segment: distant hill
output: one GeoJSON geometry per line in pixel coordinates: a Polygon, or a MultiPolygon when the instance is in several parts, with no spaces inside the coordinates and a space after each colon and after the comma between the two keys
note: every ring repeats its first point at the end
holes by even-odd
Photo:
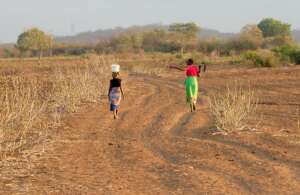
{"type": "MultiPolygon", "coordinates": [[[[110,39],[118,35],[123,32],[130,31],[128,30],[143,31],[149,31],[157,29],[168,29],[168,25],[152,24],[151,25],[139,26],[134,26],[127,28],[118,27],[113,29],[97,30],[95,31],[83,32],[73,36],[58,36],[55,38],[58,43],[79,44],[95,44],[101,41],[110,39]]],[[[202,28],[199,34],[200,37],[205,39],[208,38],[213,38],[228,39],[234,37],[238,35],[237,33],[225,33],[215,30],[206,28],[202,28]]],[[[292,31],[292,34],[295,39],[299,44],[300,42],[300,29],[292,31]]],[[[1,49],[2,48],[10,48],[14,47],[14,43],[11,43],[7,44],[0,44],[1,49]]]]}
{"type": "Polygon", "coordinates": [[[125,29],[123,28],[114,28],[116,29],[101,30],[85,32],[83,32],[73,36],[60,36],[55,38],[57,43],[64,43],[83,44],[93,44],[99,42],[99,41],[109,39],[125,31],[125,29]]]}
{"type": "Polygon", "coordinates": [[[134,26],[126,28],[120,27],[119,27],[112,29],[106,29],[104,30],[100,29],[95,31],[83,32],[73,36],[66,36],[56,37],[56,41],[60,43],[64,43],[85,44],[94,44],[100,41],[107,40],[112,38],[120,34],[121,33],[131,30],[140,31],[149,31],[157,29],[166,29],[167,27],[162,25],[152,24],[151,25],[139,26],[134,26]]]}
{"type": "MultiPolygon", "coordinates": [[[[130,30],[139,31],[149,31],[159,29],[168,29],[168,25],[152,24],[151,25],[139,26],[134,26],[127,28],[118,27],[113,29],[91,31],[89,32],[83,32],[73,36],[66,36],[56,37],[56,41],[60,43],[64,43],[83,44],[94,44],[100,41],[109,39],[114,37],[123,32],[130,31],[130,30]]],[[[223,33],[216,30],[208,29],[205,28],[200,30],[199,36],[203,38],[210,38],[214,37],[224,39],[232,38],[238,34],[230,33],[223,33]]]]}
{"type": "Polygon", "coordinates": [[[200,37],[203,38],[213,38],[228,39],[232,38],[238,35],[237,33],[226,33],[211,29],[205,28],[203,30],[202,28],[199,34],[200,37]]]}
{"type": "Polygon", "coordinates": [[[13,43],[0,43],[0,48],[7,49],[11,49],[15,47],[15,44],[13,43]]]}

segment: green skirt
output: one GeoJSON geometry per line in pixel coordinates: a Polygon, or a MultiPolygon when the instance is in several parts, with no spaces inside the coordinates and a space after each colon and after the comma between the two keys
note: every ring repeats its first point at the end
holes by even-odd
{"type": "Polygon", "coordinates": [[[197,77],[194,77],[190,76],[188,77],[187,77],[185,81],[186,91],[186,95],[188,103],[196,103],[198,95],[198,82],[197,77]]]}

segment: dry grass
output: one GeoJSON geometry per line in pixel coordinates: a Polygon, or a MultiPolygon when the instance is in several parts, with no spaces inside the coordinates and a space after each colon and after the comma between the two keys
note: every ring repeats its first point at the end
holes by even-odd
{"type": "Polygon", "coordinates": [[[250,87],[246,89],[240,86],[240,85],[236,83],[230,87],[228,86],[225,91],[221,91],[217,92],[210,97],[210,107],[214,120],[216,126],[219,130],[228,132],[232,132],[238,130],[243,130],[247,127],[246,123],[248,118],[255,113],[256,109],[256,99],[254,95],[254,91],[250,87]]]}
{"type": "Polygon", "coordinates": [[[145,65],[146,64],[142,64],[138,65],[132,66],[129,68],[129,72],[133,73],[142,74],[146,74],[156,76],[158,76],[164,73],[165,69],[161,67],[155,66],[156,67],[145,65]]]}
{"type": "Polygon", "coordinates": [[[299,132],[300,128],[300,110],[298,107],[296,110],[297,124],[297,129],[299,132]]]}
{"type": "Polygon", "coordinates": [[[21,77],[3,77],[1,82],[0,105],[0,146],[1,158],[12,152],[17,150],[23,145],[27,143],[26,137],[32,129],[34,127],[42,125],[42,114],[46,109],[47,102],[45,102],[39,98],[39,82],[35,79],[28,81],[21,77]]]}
{"type": "Polygon", "coordinates": [[[66,66],[65,64],[49,67],[46,63],[38,67],[32,66],[32,70],[38,71],[28,75],[20,76],[20,74],[14,74],[18,68],[22,70],[22,67],[13,67],[11,72],[6,66],[5,71],[11,74],[2,73],[0,77],[0,159],[4,159],[8,156],[13,155],[22,151],[25,145],[33,145],[46,135],[48,130],[61,125],[61,119],[67,114],[77,111],[82,103],[91,102],[96,102],[100,100],[102,94],[106,92],[108,76],[109,62],[97,56],[94,56],[76,64],[66,66]],[[48,70],[47,75],[40,69],[48,70]]]}
{"type": "Polygon", "coordinates": [[[144,74],[157,75],[163,73],[164,67],[170,57],[166,55],[165,60],[158,59],[157,56],[143,57],[138,61],[141,56],[119,56],[109,55],[103,56],[91,55],[87,55],[79,58],[62,57],[56,58],[45,58],[40,61],[34,58],[26,59],[16,59],[0,60],[0,159],[5,159],[6,157],[18,154],[24,150],[24,146],[32,146],[46,137],[48,131],[61,125],[63,117],[70,113],[76,112],[83,103],[96,102],[100,100],[102,94],[106,93],[110,76],[110,65],[114,63],[121,64],[123,72],[140,73],[144,74]]]}

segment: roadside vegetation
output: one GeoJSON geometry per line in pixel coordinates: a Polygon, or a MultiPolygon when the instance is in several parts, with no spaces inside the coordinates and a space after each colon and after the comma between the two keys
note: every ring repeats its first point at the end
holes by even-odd
{"type": "MultiPolygon", "coordinates": [[[[170,25],[168,29],[144,30],[132,30],[122,33],[112,39],[101,40],[93,45],[81,45],[56,43],[52,36],[36,28],[29,29],[19,35],[16,45],[10,48],[0,49],[0,61],[0,159],[20,152],[24,149],[23,146],[40,141],[46,137],[48,131],[60,125],[63,118],[68,114],[78,111],[82,103],[97,102],[101,99],[101,95],[105,94],[110,71],[108,70],[110,63],[120,63],[125,71],[132,73],[156,75],[164,74],[165,67],[171,64],[184,64],[187,58],[193,58],[197,64],[206,64],[231,65],[257,67],[276,67],[282,65],[300,64],[300,49],[296,42],[291,38],[291,26],[283,22],[269,18],[263,20],[258,24],[246,25],[236,37],[224,40],[213,38],[203,40],[198,34],[201,28],[193,23],[178,23],[170,25]]],[[[226,131],[232,131],[236,129],[244,129],[248,117],[255,111],[253,91],[236,86],[211,96],[211,109],[217,128],[226,131]]]]}
{"type": "Polygon", "coordinates": [[[18,37],[18,41],[15,47],[5,48],[0,49],[0,57],[10,58],[13,57],[26,57],[69,56],[84,56],[92,53],[100,55],[106,54],[139,54],[139,55],[156,53],[161,55],[168,54],[174,54],[179,58],[184,58],[186,54],[191,54],[202,57],[199,63],[204,62],[212,64],[219,63],[228,58],[235,59],[226,61],[224,63],[231,64],[250,65],[256,67],[272,67],[284,64],[300,64],[300,51],[299,46],[296,41],[292,38],[292,31],[290,25],[275,19],[267,18],[261,21],[257,24],[249,24],[242,28],[239,34],[233,37],[225,39],[217,38],[211,38],[203,39],[201,36],[201,28],[193,23],[178,23],[172,24],[168,27],[155,29],[131,28],[126,32],[119,33],[112,38],[99,41],[93,44],[74,44],[58,42],[50,35],[36,28],[28,29],[18,37]]]}
{"type": "Polygon", "coordinates": [[[0,67],[0,137],[0,160],[16,154],[20,154],[24,149],[33,146],[37,143],[42,143],[47,136],[48,132],[61,125],[62,119],[68,114],[76,112],[83,103],[99,102],[106,90],[106,85],[109,75],[107,70],[110,66],[106,66],[109,62],[104,59],[93,57],[91,59],[79,60],[75,64],[71,63],[59,63],[53,66],[45,61],[41,64],[32,63],[24,69],[23,65],[9,67],[2,65],[0,67]]]}
{"type": "Polygon", "coordinates": [[[254,115],[257,107],[256,102],[257,104],[257,97],[255,97],[255,91],[249,87],[248,88],[241,86],[237,81],[232,85],[228,85],[224,91],[222,90],[215,93],[210,96],[210,109],[213,116],[214,124],[218,130],[226,132],[232,132],[244,130],[248,128],[247,123],[250,117],[254,115]]]}

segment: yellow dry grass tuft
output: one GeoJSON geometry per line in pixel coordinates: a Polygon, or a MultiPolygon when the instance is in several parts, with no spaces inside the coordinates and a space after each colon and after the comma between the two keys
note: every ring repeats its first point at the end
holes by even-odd
{"type": "Polygon", "coordinates": [[[210,96],[210,109],[214,118],[214,121],[217,128],[222,131],[231,132],[238,130],[244,130],[247,126],[246,122],[251,115],[255,113],[256,109],[256,103],[257,101],[254,95],[254,91],[249,87],[245,89],[245,88],[236,83],[231,87],[227,87],[225,91],[220,91],[210,96]]]}
{"type": "Polygon", "coordinates": [[[32,145],[45,135],[49,129],[59,126],[64,115],[77,111],[82,103],[95,102],[99,101],[101,97],[106,91],[109,74],[109,63],[97,55],[79,63],[71,65],[58,64],[54,67],[48,67],[46,63],[40,66],[49,68],[46,77],[39,71],[41,67],[38,68],[33,65],[32,70],[38,70],[36,73],[22,76],[18,74],[2,74],[0,78],[0,160],[22,151],[24,145],[32,145]]]}

